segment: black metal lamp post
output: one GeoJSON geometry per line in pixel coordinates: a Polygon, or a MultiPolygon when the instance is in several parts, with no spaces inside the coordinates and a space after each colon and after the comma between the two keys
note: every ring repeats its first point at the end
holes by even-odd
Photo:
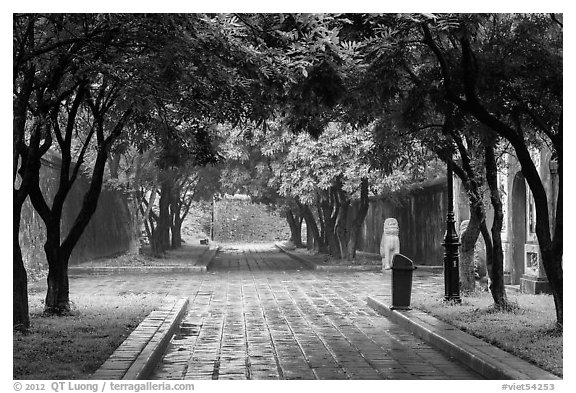
{"type": "Polygon", "coordinates": [[[461,304],[459,278],[459,254],[458,249],[460,244],[458,235],[455,228],[454,209],[453,180],[453,173],[451,165],[447,164],[448,199],[447,228],[443,245],[445,247],[444,262],[444,274],[445,292],[444,301],[452,301],[461,304]]]}

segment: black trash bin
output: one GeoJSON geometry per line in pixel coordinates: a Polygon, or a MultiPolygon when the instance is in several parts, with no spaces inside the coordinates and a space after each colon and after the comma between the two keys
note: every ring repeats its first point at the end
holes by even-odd
{"type": "Polygon", "coordinates": [[[393,258],[391,267],[392,271],[392,304],[391,309],[404,310],[409,310],[410,306],[412,285],[412,280],[413,272],[416,268],[411,260],[407,257],[401,254],[396,254],[393,258]]]}

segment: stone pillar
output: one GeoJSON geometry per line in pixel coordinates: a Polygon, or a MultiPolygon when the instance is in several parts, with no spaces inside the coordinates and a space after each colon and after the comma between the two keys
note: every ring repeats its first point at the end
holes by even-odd
{"type": "Polygon", "coordinates": [[[399,230],[398,221],[394,218],[387,218],[384,223],[383,229],[383,233],[380,245],[380,254],[382,258],[382,270],[389,270],[391,267],[392,260],[395,254],[400,253],[399,230]]]}

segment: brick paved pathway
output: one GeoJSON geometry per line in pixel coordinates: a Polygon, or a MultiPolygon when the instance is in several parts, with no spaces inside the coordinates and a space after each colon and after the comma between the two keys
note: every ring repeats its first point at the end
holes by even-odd
{"type": "MultiPolygon", "coordinates": [[[[478,379],[477,374],[404,331],[366,306],[366,295],[380,295],[384,290],[382,273],[359,272],[329,273],[306,270],[305,266],[268,246],[239,246],[221,250],[208,273],[182,276],[147,277],[140,284],[170,295],[189,296],[190,303],[179,332],[172,340],[162,362],[153,375],[154,379],[441,379],[478,379]]],[[[122,284],[129,287],[129,280],[122,284]]]]}

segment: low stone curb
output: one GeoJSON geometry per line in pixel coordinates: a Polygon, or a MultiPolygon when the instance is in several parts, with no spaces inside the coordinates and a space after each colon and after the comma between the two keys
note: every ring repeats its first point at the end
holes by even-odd
{"type": "Polygon", "coordinates": [[[220,250],[220,246],[210,246],[201,256],[198,261],[197,264],[198,267],[201,267],[203,272],[207,271],[208,268],[210,264],[211,264],[219,250],[220,250]]]}
{"type": "Polygon", "coordinates": [[[317,266],[316,264],[307,259],[294,254],[289,251],[284,247],[277,243],[275,245],[279,250],[287,255],[293,259],[294,259],[304,264],[310,268],[310,269],[315,270],[317,266]]]}
{"type": "Polygon", "coordinates": [[[189,298],[181,298],[173,303],[165,305],[159,310],[151,312],[93,375],[91,379],[96,380],[141,380],[149,377],[165,351],[167,346],[178,327],[185,313],[189,298]]]}
{"type": "Polygon", "coordinates": [[[521,293],[520,286],[518,285],[505,285],[506,291],[518,293],[521,293]]]}
{"type": "MultiPolygon", "coordinates": [[[[292,258],[306,265],[311,269],[319,271],[335,272],[354,271],[371,271],[382,272],[382,265],[323,265],[315,263],[308,258],[304,257],[292,252],[280,244],[276,243],[275,246],[292,258]]],[[[416,265],[417,269],[421,271],[434,273],[443,272],[443,266],[420,265],[416,265]]]]}
{"type": "Polygon", "coordinates": [[[102,266],[96,267],[79,267],[69,267],[69,274],[115,274],[113,273],[123,274],[144,273],[142,274],[173,273],[199,273],[204,272],[207,270],[205,266],[137,266],[115,267],[106,267],[102,266]]]}
{"type": "Polygon", "coordinates": [[[418,310],[392,310],[383,300],[367,297],[367,305],[380,314],[385,316],[408,331],[463,363],[487,379],[496,380],[560,380],[561,378],[490,344],[478,338],[466,333],[451,325],[441,321],[428,314],[418,310]]]}
{"type": "Polygon", "coordinates": [[[147,274],[176,273],[202,273],[206,272],[209,265],[212,261],[220,248],[216,247],[214,248],[207,248],[197,261],[195,265],[191,266],[180,265],[154,266],[70,266],[68,269],[69,274],[139,274],[143,273],[147,274]]]}
{"type": "Polygon", "coordinates": [[[441,273],[444,271],[444,267],[443,266],[431,265],[415,265],[415,266],[419,272],[423,272],[422,271],[426,272],[435,273],[441,273]]]}
{"type": "Polygon", "coordinates": [[[377,265],[323,265],[317,264],[307,258],[301,256],[293,253],[284,247],[276,243],[275,246],[290,257],[304,264],[313,270],[331,272],[359,271],[382,271],[381,266],[377,265]]]}
{"type": "Polygon", "coordinates": [[[382,270],[381,266],[375,265],[316,265],[315,270],[321,271],[332,272],[357,271],[380,271],[382,270]]]}

